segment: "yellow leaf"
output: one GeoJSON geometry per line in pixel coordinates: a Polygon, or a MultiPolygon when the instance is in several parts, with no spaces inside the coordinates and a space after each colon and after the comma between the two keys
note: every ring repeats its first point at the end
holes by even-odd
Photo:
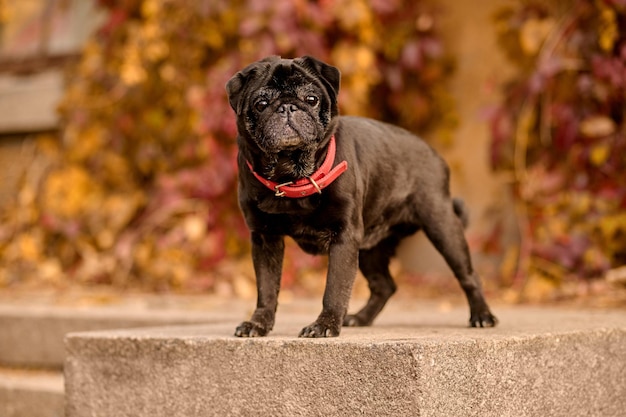
{"type": "Polygon", "coordinates": [[[110,249],[115,242],[115,236],[112,230],[107,229],[103,229],[98,232],[95,237],[99,248],[104,249],[110,249]]]}
{"type": "Polygon", "coordinates": [[[221,30],[218,30],[218,28],[213,26],[208,26],[204,34],[204,38],[208,46],[215,49],[220,49],[224,46],[225,40],[221,30]]]}
{"type": "Polygon", "coordinates": [[[144,17],[149,18],[157,16],[159,12],[160,7],[161,7],[158,1],[154,0],[145,0],[142,4],[141,8],[141,12],[144,17]]]}
{"type": "Polygon", "coordinates": [[[568,206],[571,207],[572,213],[583,216],[585,216],[589,213],[592,208],[594,201],[590,193],[572,193],[570,196],[570,200],[568,206]]]}
{"type": "Polygon", "coordinates": [[[144,50],[144,55],[149,61],[153,62],[161,60],[165,58],[169,55],[170,50],[168,44],[162,41],[156,41],[156,40],[148,43],[144,50]]]}
{"type": "Polygon", "coordinates": [[[358,33],[358,29],[371,28],[372,17],[372,13],[371,9],[365,0],[349,0],[347,1],[337,2],[335,14],[338,16],[339,23],[346,31],[354,31],[358,33]]]}
{"type": "Polygon", "coordinates": [[[105,175],[106,179],[121,188],[125,188],[125,186],[129,186],[129,179],[132,175],[128,160],[120,155],[110,150],[104,151],[101,150],[99,155],[102,165],[102,171],[105,175]]]}
{"type": "Polygon", "coordinates": [[[612,50],[617,39],[618,39],[619,33],[618,27],[616,21],[616,15],[615,10],[609,7],[603,6],[601,2],[597,3],[601,5],[602,10],[601,15],[601,19],[602,23],[599,32],[599,45],[603,50],[608,52],[612,50]]]}
{"type": "Polygon", "coordinates": [[[599,144],[592,147],[590,154],[590,161],[596,166],[600,166],[604,164],[607,160],[610,155],[610,148],[607,144],[599,144]]]}
{"type": "Polygon", "coordinates": [[[626,213],[621,213],[603,217],[600,221],[599,226],[604,236],[611,238],[616,235],[618,231],[626,231],[626,213]]]}
{"type": "Polygon", "coordinates": [[[524,23],[521,28],[519,34],[519,39],[522,50],[528,55],[535,55],[538,51],[552,29],[554,25],[554,20],[549,18],[545,19],[541,19],[531,18],[524,23]]]}
{"type": "MultiPolygon", "coordinates": [[[[130,85],[135,85],[144,82],[147,78],[148,75],[143,65],[141,58],[142,48],[135,42],[128,42],[123,49],[123,60],[119,69],[121,77],[125,84],[130,85]]],[[[141,39],[141,32],[136,28],[130,27],[129,30],[129,39],[136,41],[136,40],[141,39]]]]}
{"type": "Polygon", "coordinates": [[[41,243],[33,235],[24,233],[18,237],[17,241],[19,253],[21,258],[30,261],[36,261],[39,259],[41,252],[41,243]]]}
{"type": "Polygon", "coordinates": [[[69,218],[74,218],[84,211],[88,207],[100,204],[100,193],[99,186],[85,169],[78,166],[72,165],[51,173],[43,187],[42,198],[42,202],[45,209],[59,216],[69,218]]]}
{"type": "Polygon", "coordinates": [[[73,161],[83,161],[97,153],[104,145],[104,137],[106,133],[100,126],[92,126],[80,132],[75,129],[69,129],[66,133],[67,141],[71,143],[71,147],[67,150],[69,158],[73,161]]]}

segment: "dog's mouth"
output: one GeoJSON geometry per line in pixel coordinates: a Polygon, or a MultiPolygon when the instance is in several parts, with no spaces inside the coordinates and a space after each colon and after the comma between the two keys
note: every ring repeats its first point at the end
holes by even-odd
{"type": "Polygon", "coordinates": [[[279,140],[279,147],[283,150],[293,150],[298,148],[301,147],[304,141],[298,136],[288,136],[290,137],[286,137],[279,140]]]}

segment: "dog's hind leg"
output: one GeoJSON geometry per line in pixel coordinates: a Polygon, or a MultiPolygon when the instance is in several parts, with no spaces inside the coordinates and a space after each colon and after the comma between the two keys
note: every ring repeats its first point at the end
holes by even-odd
{"type": "Polygon", "coordinates": [[[448,199],[434,202],[423,219],[423,229],[431,242],[444,258],[459,282],[467,297],[470,309],[470,326],[475,327],[491,327],[497,325],[497,319],[491,312],[484,298],[480,280],[478,276],[473,269],[468,247],[463,231],[465,217],[459,214],[460,210],[458,202],[453,202],[448,199]]]}
{"type": "Polygon", "coordinates": [[[375,248],[359,251],[359,268],[367,280],[369,288],[371,293],[366,305],[357,313],[352,315],[346,315],[343,326],[366,326],[371,325],[373,321],[383,308],[388,300],[396,292],[396,286],[390,273],[389,268],[389,263],[392,256],[394,256],[399,240],[396,236],[392,236],[380,242],[375,248]]]}

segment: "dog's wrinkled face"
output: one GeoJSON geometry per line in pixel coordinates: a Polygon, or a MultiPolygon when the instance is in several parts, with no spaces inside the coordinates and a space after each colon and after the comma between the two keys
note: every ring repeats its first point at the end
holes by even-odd
{"type": "Polygon", "coordinates": [[[273,155],[283,151],[304,150],[314,150],[326,136],[332,124],[333,117],[338,114],[336,101],[340,80],[340,73],[336,68],[310,57],[304,57],[291,60],[277,57],[271,57],[255,62],[236,74],[226,85],[230,103],[236,114],[239,133],[245,140],[250,141],[266,155],[273,155]]]}

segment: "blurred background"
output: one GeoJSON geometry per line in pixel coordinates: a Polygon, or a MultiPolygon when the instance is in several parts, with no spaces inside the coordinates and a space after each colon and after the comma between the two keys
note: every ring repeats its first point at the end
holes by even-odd
{"type": "MultiPolygon", "coordinates": [[[[1,291],[67,290],[105,288],[121,291],[214,294],[223,297],[254,298],[256,294],[246,229],[236,204],[235,123],[223,88],[228,78],[247,64],[272,53],[291,58],[309,53],[342,69],[341,113],[373,117],[402,126],[422,136],[443,154],[452,169],[452,193],[464,199],[472,215],[467,235],[476,265],[490,296],[509,302],[548,302],[586,299],[601,305],[626,305],[626,0],[484,0],[477,2],[439,0],[22,0],[0,2],[0,283],[1,291]]],[[[424,237],[417,236],[404,243],[393,266],[403,294],[431,296],[461,291],[443,261],[424,237]]],[[[319,295],[323,289],[325,260],[304,255],[293,243],[288,246],[282,287],[284,296],[319,295]]],[[[358,279],[355,293],[366,295],[364,280],[358,279]]]]}

